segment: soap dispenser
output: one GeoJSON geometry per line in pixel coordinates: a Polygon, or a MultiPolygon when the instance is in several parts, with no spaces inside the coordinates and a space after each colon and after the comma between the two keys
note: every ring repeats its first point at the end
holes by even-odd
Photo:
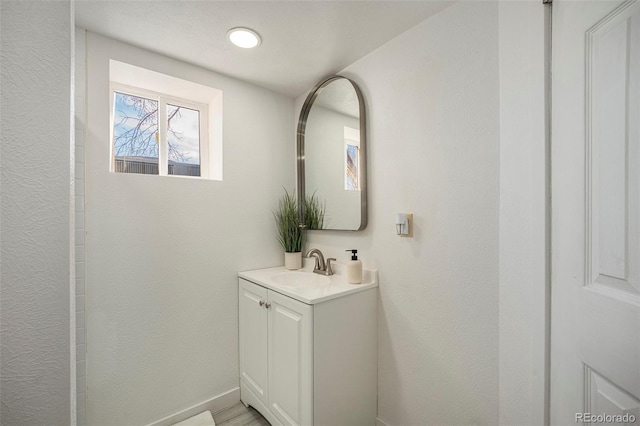
{"type": "Polygon", "coordinates": [[[360,284],[362,281],[362,261],[358,260],[357,253],[357,249],[349,249],[351,250],[346,250],[347,252],[352,251],[351,260],[347,262],[347,279],[348,283],[353,284],[360,284]]]}

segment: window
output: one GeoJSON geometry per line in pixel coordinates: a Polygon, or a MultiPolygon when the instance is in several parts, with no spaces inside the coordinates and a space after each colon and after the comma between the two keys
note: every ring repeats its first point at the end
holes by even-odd
{"type": "Polygon", "coordinates": [[[359,173],[360,141],[360,135],[359,130],[345,126],[344,129],[345,153],[344,170],[344,189],[347,190],[356,191],[360,190],[359,173]]]}
{"type": "Polygon", "coordinates": [[[207,156],[206,147],[206,125],[200,117],[207,117],[207,105],[198,104],[137,88],[126,87],[113,84],[113,91],[113,134],[114,172],[168,175],[201,176],[201,158],[207,156]]]}
{"type": "Polygon", "coordinates": [[[201,126],[200,122],[201,110],[178,105],[167,104],[167,135],[168,157],[169,161],[168,168],[168,174],[192,176],[200,176],[200,132],[201,126]]]}
{"type": "Polygon", "coordinates": [[[149,174],[154,175],[199,177],[218,180],[222,180],[222,92],[216,89],[112,60],[110,64],[111,92],[111,171],[118,173],[149,174]]]}
{"type": "Polygon", "coordinates": [[[158,101],[114,91],[114,122],[113,127],[114,163],[114,171],[127,173],[158,174],[158,101]]]}

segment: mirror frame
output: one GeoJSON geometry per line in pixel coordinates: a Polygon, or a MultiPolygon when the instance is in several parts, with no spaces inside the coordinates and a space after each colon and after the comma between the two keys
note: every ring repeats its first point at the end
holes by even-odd
{"type": "Polygon", "coordinates": [[[301,212],[304,208],[305,193],[305,132],[308,116],[315,100],[325,87],[336,80],[343,79],[348,81],[354,89],[357,95],[359,106],[360,146],[359,180],[361,184],[360,190],[361,194],[360,213],[360,225],[358,229],[339,229],[323,228],[319,230],[350,231],[359,231],[365,229],[368,221],[367,206],[367,155],[366,122],[365,105],[364,98],[361,91],[354,81],[346,77],[338,75],[334,75],[324,79],[317,84],[310,92],[303,105],[300,115],[297,128],[297,175],[298,201],[301,206],[301,212]]]}

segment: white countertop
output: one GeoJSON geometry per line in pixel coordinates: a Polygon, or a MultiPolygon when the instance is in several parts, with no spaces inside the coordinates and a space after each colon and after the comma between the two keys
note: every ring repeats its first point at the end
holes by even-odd
{"type": "Polygon", "coordinates": [[[307,304],[311,305],[377,287],[378,283],[377,270],[363,269],[363,279],[361,284],[349,284],[346,280],[346,265],[339,263],[333,263],[334,275],[327,277],[330,281],[325,284],[321,284],[310,286],[293,286],[289,285],[285,286],[277,283],[272,279],[275,275],[283,273],[306,273],[313,274],[313,262],[309,262],[303,269],[295,271],[290,271],[281,266],[263,269],[239,272],[239,277],[260,285],[277,292],[293,298],[307,304]]]}

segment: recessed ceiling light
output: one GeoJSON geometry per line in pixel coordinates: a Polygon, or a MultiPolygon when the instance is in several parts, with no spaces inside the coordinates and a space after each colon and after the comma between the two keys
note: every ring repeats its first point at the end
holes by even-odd
{"type": "Polygon", "coordinates": [[[240,27],[236,27],[228,31],[227,36],[228,40],[235,45],[242,48],[252,48],[256,47],[261,44],[261,39],[259,35],[254,31],[248,28],[240,27]]]}

